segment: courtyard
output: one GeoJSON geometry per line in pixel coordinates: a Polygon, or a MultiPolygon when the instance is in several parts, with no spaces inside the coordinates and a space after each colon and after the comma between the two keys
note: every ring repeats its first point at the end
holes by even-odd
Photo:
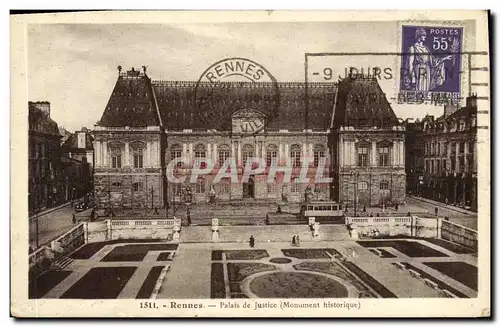
{"type": "Polygon", "coordinates": [[[257,234],[255,248],[250,248],[247,242],[213,243],[209,242],[173,243],[156,240],[124,240],[85,244],[70,255],[71,263],[62,270],[51,270],[30,282],[30,298],[122,299],[149,298],[153,295],[157,298],[197,299],[234,298],[424,298],[448,297],[472,298],[477,296],[478,286],[477,257],[465,248],[443,240],[425,239],[356,240],[316,241],[304,240],[299,247],[293,246],[288,242],[268,242],[257,234]]]}

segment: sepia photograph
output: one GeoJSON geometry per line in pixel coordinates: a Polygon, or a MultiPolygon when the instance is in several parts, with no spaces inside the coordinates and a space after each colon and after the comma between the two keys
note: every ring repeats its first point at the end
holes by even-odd
{"type": "Polygon", "coordinates": [[[122,12],[11,15],[11,127],[13,147],[11,151],[11,315],[18,317],[341,317],[408,316],[431,317],[490,317],[490,54],[487,11],[299,12],[122,12]]]}

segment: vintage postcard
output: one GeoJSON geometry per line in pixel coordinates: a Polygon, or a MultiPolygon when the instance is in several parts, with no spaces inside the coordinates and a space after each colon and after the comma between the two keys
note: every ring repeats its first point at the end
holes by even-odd
{"type": "Polygon", "coordinates": [[[484,11],[146,12],[111,12],[11,15],[12,146],[11,179],[11,314],[16,317],[490,317],[490,63],[488,12],[484,11]]]}

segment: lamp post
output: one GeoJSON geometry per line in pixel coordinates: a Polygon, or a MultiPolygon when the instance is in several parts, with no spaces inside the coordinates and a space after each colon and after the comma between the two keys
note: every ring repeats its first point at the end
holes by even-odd
{"type": "Polygon", "coordinates": [[[358,201],[357,188],[359,172],[356,171],[352,171],[350,175],[355,177],[354,184],[354,215],[356,218],[357,214],[357,203],[358,201]]]}

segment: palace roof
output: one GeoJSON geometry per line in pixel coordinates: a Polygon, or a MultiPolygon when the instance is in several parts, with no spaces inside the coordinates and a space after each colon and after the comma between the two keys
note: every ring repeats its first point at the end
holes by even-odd
{"type": "Polygon", "coordinates": [[[119,127],[127,126],[131,127],[162,126],[169,130],[198,129],[231,130],[233,114],[243,109],[257,110],[266,116],[266,130],[287,129],[291,131],[308,129],[325,131],[331,127],[333,113],[335,112],[334,124],[343,125],[362,125],[377,124],[385,126],[399,124],[396,117],[376,80],[359,79],[338,83],[309,83],[297,82],[258,83],[248,82],[222,82],[218,83],[185,81],[153,81],[144,73],[133,70],[120,74],[102,117],[98,125],[102,126],[119,127]],[[365,92],[375,94],[380,103],[362,102],[354,96],[365,92]],[[337,99],[337,90],[341,91],[337,99]]]}

